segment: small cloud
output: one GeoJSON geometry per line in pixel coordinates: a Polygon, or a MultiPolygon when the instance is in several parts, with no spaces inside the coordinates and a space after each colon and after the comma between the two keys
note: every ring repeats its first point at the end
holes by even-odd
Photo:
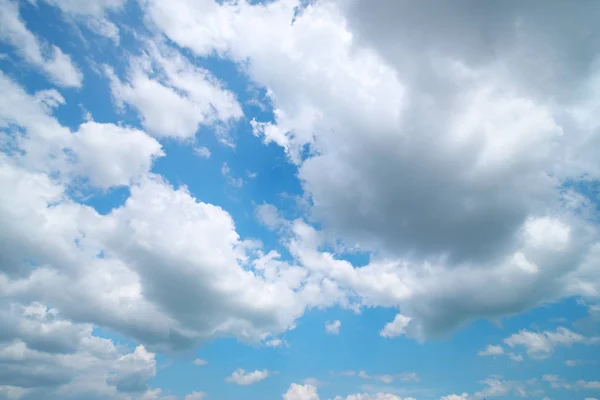
{"type": "Polygon", "coordinates": [[[209,159],[211,157],[211,153],[209,149],[206,147],[202,146],[200,147],[194,147],[193,150],[196,155],[200,157],[205,159],[209,159]]]}
{"type": "Polygon", "coordinates": [[[256,370],[251,372],[247,372],[243,369],[238,369],[232,373],[233,374],[224,380],[229,383],[233,383],[238,385],[245,386],[255,384],[267,378],[271,374],[267,369],[261,370],[256,370]]]}
{"type": "Polygon", "coordinates": [[[501,346],[497,345],[488,345],[487,348],[479,352],[478,353],[479,356],[495,356],[502,355],[504,354],[504,350],[501,346]]]}
{"type": "Polygon", "coordinates": [[[207,361],[202,359],[201,359],[198,358],[194,360],[193,363],[198,366],[202,366],[207,364],[207,361]]]}
{"type": "Polygon", "coordinates": [[[380,332],[380,336],[384,337],[391,338],[399,336],[406,334],[406,329],[410,322],[411,318],[405,316],[401,314],[397,314],[393,321],[389,323],[388,322],[380,332]]]}
{"type": "Polygon", "coordinates": [[[226,161],[222,166],[221,171],[222,175],[226,178],[228,184],[232,185],[232,186],[240,188],[244,185],[244,181],[240,178],[236,178],[232,176],[230,167],[228,165],[226,161]]]}
{"type": "Polygon", "coordinates": [[[256,172],[247,171],[247,177],[250,179],[255,179],[258,175],[258,173],[256,172]]]}
{"type": "Polygon", "coordinates": [[[184,397],[184,400],[201,400],[205,398],[206,397],[206,393],[202,392],[197,392],[195,391],[189,394],[184,397]]]}
{"type": "Polygon", "coordinates": [[[286,342],[278,338],[272,338],[274,339],[267,340],[265,343],[266,346],[275,348],[283,346],[286,342]]]}
{"type": "Polygon", "coordinates": [[[523,361],[523,356],[519,354],[517,354],[510,352],[512,353],[507,353],[507,355],[510,359],[514,361],[519,362],[523,361]]]}
{"type": "Polygon", "coordinates": [[[331,334],[338,335],[340,330],[341,322],[338,320],[337,320],[330,322],[331,321],[326,322],[325,327],[326,333],[331,334]]]}
{"type": "Polygon", "coordinates": [[[274,230],[282,226],[285,221],[280,215],[278,209],[273,204],[264,203],[264,204],[256,206],[255,211],[255,215],[257,220],[270,230],[274,230]]]}
{"type": "Polygon", "coordinates": [[[303,384],[306,385],[311,385],[315,387],[320,387],[324,385],[324,382],[321,382],[319,379],[310,377],[312,378],[307,378],[303,380],[303,384]]]}

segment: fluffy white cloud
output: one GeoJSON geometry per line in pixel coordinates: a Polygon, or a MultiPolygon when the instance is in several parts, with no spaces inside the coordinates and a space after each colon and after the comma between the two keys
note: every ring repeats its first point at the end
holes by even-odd
{"type": "Polygon", "coordinates": [[[319,400],[316,386],[309,384],[302,385],[294,383],[292,383],[287,391],[283,396],[283,400],[319,400]]]}
{"type": "Polygon", "coordinates": [[[206,397],[206,393],[202,392],[195,392],[195,391],[191,393],[186,395],[184,399],[185,400],[201,400],[205,398],[206,397]]]}
{"type": "Polygon", "coordinates": [[[254,133],[282,146],[299,169],[299,176],[312,203],[311,217],[322,223],[328,237],[342,237],[348,245],[377,250],[381,258],[358,269],[315,247],[292,243],[294,255],[311,271],[331,278],[346,295],[359,294],[358,304],[395,306],[411,321],[404,329],[409,336],[428,337],[439,335],[475,318],[504,316],[564,296],[599,296],[600,276],[593,267],[600,256],[597,229],[582,218],[589,203],[583,195],[561,187],[566,180],[597,179],[600,175],[596,157],[600,138],[590,115],[597,107],[597,66],[594,52],[575,53],[581,42],[590,43],[585,27],[593,26],[597,3],[576,9],[553,4],[553,12],[573,16],[568,36],[556,35],[553,23],[527,5],[477,6],[469,3],[445,8],[438,14],[422,3],[396,2],[325,1],[309,4],[296,16],[295,1],[281,1],[252,6],[246,2],[181,1],[175,6],[164,0],[150,0],[143,5],[148,17],[170,39],[203,57],[214,51],[244,65],[250,78],[266,89],[275,109],[275,121],[252,121],[254,133]],[[432,28],[418,38],[408,33],[416,21],[430,21],[432,28]],[[538,51],[541,45],[562,50],[556,52],[538,51]],[[494,38],[490,43],[478,40],[483,36],[494,38]]]}
{"type": "Polygon", "coordinates": [[[336,396],[333,400],[416,400],[411,397],[402,398],[393,394],[383,393],[368,394],[366,393],[359,393],[355,394],[352,394],[345,397],[340,396],[336,396]]]}
{"type": "Polygon", "coordinates": [[[555,332],[550,331],[534,332],[526,330],[522,330],[517,333],[512,335],[503,341],[512,348],[519,346],[525,347],[528,355],[533,358],[545,358],[549,357],[557,346],[571,346],[574,344],[595,344],[600,343],[600,338],[596,337],[586,337],[578,333],[569,330],[563,327],[558,327],[555,332]]]}
{"type": "Polygon", "coordinates": [[[198,366],[202,366],[207,364],[207,361],[202,359],[201,359],[198,358],[194,360],[194,364],[198,366]]]}
{"type": "Polygon", "coordinates": [[[23,21],[19,15],[19,2],[8,0],[0,0],[0,40],[11,44],[22,58],[40,70],[58,85],[68,87],[80,87],[83,79],[83,75],[73,63],[69,55],[64,54],[61,49],[54,45],[49,44],[37,38],[32,32],[28,30],[23,21]]]}
{"type": "Polygon", "coordinates": [[[243,369],[238,369],[232,373],[232,375],[226,378],[227,382],[245,386],[255,384],[267,378],[271,373],[267,370],[261,370],[249,371],[247,372],[243,369]]]}
{"type": "MultiPolygon", "coordinates": [[[[288,391],[283,396],[283,400],[320,400],[316,386],[308,384],[302,385],[294,383],[290,385],[288,391]]],[[[333,400],[416,400],[411,397],[402,398],[392,394],[384,393],[361,393],[351,394],[347,396],[336,396],[333,400]]]]}
{"type": "Polygon", "coordinates": [[[148,42],[146,50],[142,56],[131,58],[129,71],[124,82],[118,78],[111,69],[107,67],[107,73],[112,82],[111,86],[114,97],[118,105],[129,104],[137,110],[143,126],[153,135],[158,137],[193,138],[200,125],[228,124],[242,117],[243,113],[233,93],[223,88],[221,83],[208,71],[194,65],[185,57],[177,51],[161,43],[148,42]]]}
{"type": "Polygon", "coordinates": [[[279,260],[279,254],[257,252],[256,242],[240,240],[230,215],[219,207],[197,201],[184,187],[175,188],[148,172],[153,158],[163,154],[158,142],[138,130],[91,122],[83,123],[75,133],[64,127],[51,115],[54,108],[65,101],[57,91],[44,91],[31,95],[1,74],[0,127],[6,132],[9,148],[23,150],[2,154],[0,169],[0,215],[4,224],[0,243],[2,258],[3,294],[28,301],[37,301],[57,307],[68,319],[109,327],[154,348],[187,347],[200,340],[222,335],[232,335],[242,340],[259,342],[291,328],[307,307],[335,304],[341,297],[332,281],[319,276],[311,277],[303,268],[279,260]],[[124,204],[103,215],[71,198],[68,192],[80,176],[97,186],[131,185],[130,196],[124,204]]]}
{"type": "Polygon", "coordinates": [[[326,322],[325,327],[325,331],[329,334],[338,335],[341,326],[341,322],[338,320],[334,320],[336,321],[330,321],[326,322]]]}
{"type": "Polygon", "coordinates": [[[487,348],[479,352],[478,353],[479,356],[491,356],[502,355],[504,354],[504,350],[501,346],[497,345],[488,345],[487,348]]]}
{"type": "Polygon", "coordinates": [[[8,131],[11,145],[24,152],[13,156],[14,160],[28,169],[41,172],[62,174],[65,182],[75,177],[85,178],[94,186],[102,188],[125,185],[138,180],[150,170],[153,160],[164,155],[160,144],[142,131],[106,123],[102,124],[91,121],[82,124],[76,132],[72,132],[51,116],[53,109],[65,103],[64,99],[58,92],[51,90],[43,91],[30,95],[6,76],[0,73],[0,85],[3,95],[0,99],[0,129],[8,131]],[[15,126],[24,129],[24,134],[18,131],[15,126]]]}
{"type": "Polygon", "coordinates": [[[405,316],[401,314],[397,314],[394,319],[394,320],[386,324],[380,332],[380,336],[389,338],[394,337],[400,336],[406,334],[406,328],[410,322],[410,318],[405,316]]]}
{"type": "Polygon", "coordinates": [[[439,399],[442,400],[467,400],[468,398],[468,393],[463,393],[459,395],[457,394],[452,394],[445,396],[443,396],[439,399]]]}
{"type": "Polygon", "coordinates": [[[202,147],[195,147],[194,149],[194,153],[200,157],[203,158],[207,159],[210,158],[211,154],[210,150],[206,147],[202,147]]]}
{"type": "Polygon", "coordinates": [[[274,230],[280,227],[286,221],[280,216],[278,209],[274,205],[265,203],[260,205],[256,206],[255,211],[256,218],[265,226],[271,230],[274,230]]]}

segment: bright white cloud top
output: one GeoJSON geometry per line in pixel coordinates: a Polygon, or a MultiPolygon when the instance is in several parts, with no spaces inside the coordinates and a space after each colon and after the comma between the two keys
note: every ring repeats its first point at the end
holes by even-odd
{"type": "Polygon", "coordinates": [[[599,396],[600,322],[600,56],[599,3],[594,1],[479,2],[327,0],[218,1],[212,0],[108,0],[87,2],[68,0],[0,1],[0,399],[120,399],[453,400],[532,398],[595,398],[599,396]]]}

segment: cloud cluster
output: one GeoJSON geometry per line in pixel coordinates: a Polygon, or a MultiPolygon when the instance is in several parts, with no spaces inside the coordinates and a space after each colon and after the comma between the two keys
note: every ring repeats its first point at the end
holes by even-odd
{"type": "Polygon", "coordinates": [[[0,3],[0,41],[8,43],[14,47],[16,52],[27,62],[48,76],[52,81],[61,86],[70,87],[79,87],[82,85],[83,75],[72,61],[69,55],[65,54],[59,47],[52,45],[37,37],[26,26],[19,14],[19,3],[11,0],[2,0],[0,3]]]}
{"type": "MultiPolygon", "coordinates": [[[[554,4],[551,13],[540,16],[533,7],[510,2],[499,8],[468,1],[439,10],[411,2],[318,1],[297,9],[294,1],[280,1],[258,6],[246,2],[226,3],[181,1],[175,8],[165,0],[146,1],[144,12],[167,37],[201,57],[215,52],[245,65],[249,78],[268,90],[276,121],[252,121],[254,133],[286,149],[312,202],[311,216],[325,226],[328,235],[342,238],[348,245],[376,251],[380,258],[366,267],[349,270],[331,255],[315,253],[310,256],[328,265],[326,275],[340,274],[341,284],[362,297],[362,304],[396,306],[412,321],[405,327],[409,336],[429,337],[443,334],[474,318],[503,316],[564,296],[598,296],[600,279],[592,267],[598,260],[598,231],[584,216],[591,211],[589,200],[568,182],[598,179],[600,170],[595,155],[600,143],[596,122],[590,117],[598,105],[598,74],[594,54],[587,50],[575,57],[558,57],[553,47],[570,55],[587,33],[598,5],[589,3],[576,10],[554,4]],[[556,36],[551,15],[572,15],[578,26],[566,22],[569,36],[556,36]],[[422,18],[434,27],[417,37],[408,34],[422,18]],[[482,30],[491,38],[489,43],[478,42],[482,30]],[[523,54],[533,55],[526,66],[521,62],[523,54]],[[390,23],[392,15],[401,19],[390,23]],[[375,283],[383,275],[389,279],[375,283]]],[[[307,265],[306,253],[295,255],[307,265]]]]}

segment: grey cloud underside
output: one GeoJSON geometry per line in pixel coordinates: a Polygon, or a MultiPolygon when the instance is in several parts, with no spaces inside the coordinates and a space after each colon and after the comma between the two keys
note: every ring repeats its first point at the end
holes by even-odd
{"type": "MultiPolygon", "coordinates": [[[[319,156],[311,158],[301,166],[300,175],[315,202],[314,214],[341,234],[369,243],[371,238],[392,252],[425,257],[446,254],[456,261],[487,260],[504,251],[527,216],[558,206],[560,179],[548,179],[547,174],[563,175],[571,160],[556,160],[569,155],[570,140],[580,135],[565,109],[588,95],[589,78],[597,69],[597,46],[600,36],[596,21],[600,6],[596,1],[585,1],[574,7],[564,2],[488,2],[464,1],[442,4],[438,2],[382,1],[376,2],[351,1],[340,3],[357,44],[375,49],[396,72],[406,87],[408,104],[397,124],[381,130],[349,121],[335,138],[322,127],[327,138],[319,156]],[[539,130],[546,138],[527,153],[515,151],[514,157],[503,160],[505,166],[477,174],[483,143],[472,141],[457,149],[449,148],[445,141],[456,117],[478,105],[465,103],[472,88],[497,84],[496,98],[505,96],[508,101],[532,99],[535,105],[548,107],[548,120],[557,122],[543,127],[532,125],[543,121],[532,121],[528,129],[539,130]],[[459,62],[479,76],[456,76],[452,62],[459,62]],[[562,146],[560,156],[550,147],[562,146]]],[[[519,108],[501,110],[510,120],[494,119],[494,102],[477,110],[488,123],[499,126],[493,135],[504,136],[507,130],[519,130],[518,120],[511,121],[507,113],[520,112],[519,108]]],[[[575,180],[580,174],[597,172],[597,161],[587,159],[592,170],[567,171],[575,180]]],[[[526,124],[532,110],[523,110],[520,121],[526,124]]],[[[591,132],[594,137],[593,145],[598,149],[597,133],[591,132]]],[[[531,133],[525,130],[519,134],[526,137],[531,133]]],[[[524,141],[514,146],[527,146],[524,141]]]]}
{"type": "Polygon", "coordinates": [[[600,34],[594,16],[598,14],[598,2],[588,1],[575,8],[563,2],[466,2],[451,3],[396,1],[326,1],[309,4],[290,26],[294,11],[290,4],[273,3],[263,6],[180,2],[178,15],[187,15],[178,25],[166,14],[166,2],[155,0],[146,3],[147,13],[167,37],[202,56],[214,51],[244,65],[249,77],[270,90],[276,122],[252,121],[254,134],[282,146],[299,169],[298,175],[312,203],[311,217],[325,226],[328,237],[341,237],[348,245],[378,252],[369,266],[354,268],[315,251],[324,243],[294,244],[292,252],[311,273],[321,273],[339,283],[362,304],[396,306],[412,320],[406,331],[410,335],[429,337],[446,333],[474,318],[506,316],[563,296],[598,296],[598,237],[594,201],[576,190],[582,178],[595,182],[600,176],[597,155],[600,148],[599,124],[595,121],[600,91],[596,49],[600,34]],[[189,38],[198,33],[193,24],[219,17],[220,27],[207,28],[200,42],[189,38]],[[269,29],[253,30],[256,21],[268,22],[269,29]],[[300,156],[306,144],[313,150],[300,156]],[[268,40],[274,36],[282,38],[278,43],[268,40]]]}

